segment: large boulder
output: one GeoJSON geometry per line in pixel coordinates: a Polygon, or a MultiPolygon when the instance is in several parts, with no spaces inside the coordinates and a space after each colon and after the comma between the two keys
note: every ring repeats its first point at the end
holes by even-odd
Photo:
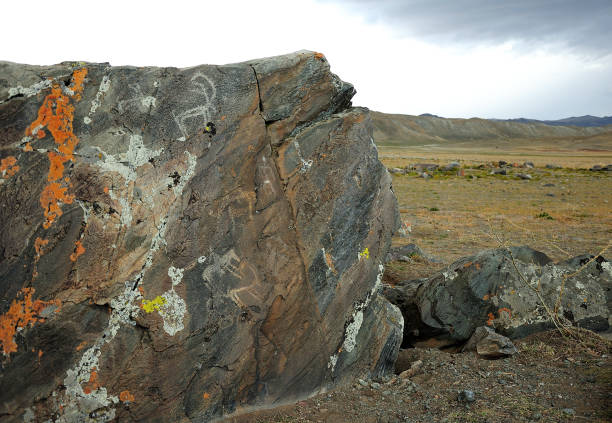
{"type": "Polygon", "coordinates": [[[2,350],[0,377],[0,421],[206,421],[252,406],[290,400],[323,390],[359,374],[378,376],[393,368],[402,335],[402,315],[379,293],[382,265],[399,217],[388,173],[378,160],[368,110],[349,107],[354,88],[331,73],[323,54],[303,51],[289,55],[224,66],[199,66],[185,69],[114,67],[104,64],[73,62],[43,67],[0,62],[0,342],[2,350]]]}
{"type": "Polygon", "coordinates": [[[546,308],[553,312],[565,278],[558,315],[563,322],[603,332],[609,328],[610,302],[612,295],[612,265],[602,257],[581,256],[555,264],[544,254],[526,247],[512,247],[485,251],[459,260],[429,278],[403,282],[395,286],[386,286],[384,291],[387,298],[401,309],[404,316],[404,346],[422,343],[440,346],[458,344],[467,341],[479,326],[488,326],[511,338],[519,338],[534,332],[555,327],[546,308]]]}

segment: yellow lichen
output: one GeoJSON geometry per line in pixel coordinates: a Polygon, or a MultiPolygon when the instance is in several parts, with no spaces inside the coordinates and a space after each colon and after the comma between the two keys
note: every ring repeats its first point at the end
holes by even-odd
{"type": "Polygon", "coordinates": [[[154,311],[160,311],[160,307],[165,304],[166,304],[166,300],[164,297],[158,296],[155,299],[151,300],[146,300],[146,299],[142,301],[142,308],[145,312],[150,313],[154,311]]]}
{"type": "Polygon", "coordinates": [[[359,253],[359,258],[362,259],[362,258],[369,259],[370,255],[368,247],[366,247],[363,251],[359,253]]]}

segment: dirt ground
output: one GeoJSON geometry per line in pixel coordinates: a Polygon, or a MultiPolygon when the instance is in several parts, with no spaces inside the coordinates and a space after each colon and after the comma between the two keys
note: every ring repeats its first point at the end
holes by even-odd
{"type": "MultiPolygon", "coordinates": [[[[544,252],[554,260],[561,260],[585,253],[595,254],[606,248],[612,238],[612,172],[593,172],[586,169],[596,164],[605,165],[612,162],[612,152],[540,151],[534,148],[524,151],[436,151],[379,148],[379,155],[387,168],[408,166],[417,163],[436,163],[442,165],[458,160],[464,172],[434,172],[431,179],[420,178],[416,172],[393,176],[393,187],[398,199],[402,219],[410,229],[408,237],[394,237],[394,246],[416,242],[425,253],[438,259],[438,263],[416,257],[410,263],[392,262],[386,266],[385,281],[390,282],[428,276],[457,259],[484,249],[499,247],[500,240],[513,245],[526,245],[544,252]],[[534,161],[535,169],[510,168],[507,175],[491,175],[491,163],[500,160],[520,164],[526,161],[534,161]],[[519,179],[518,173],[531,174],[532,180],[519,179]],[[548,163],[560,164],[560,169],[545,168],[548,163]]],[[[567,339],[554,331],[534,335],[514,342],[520,352],[509,359],[485,360],[474,354],[418,348],[400,351],[396,372],[390,379],[377,381],[357,379],[350,385],[292,404],[228,418],[222,421],[239,423],[340,422],[372,423],[419,422],[612,422],[612,342],[592,333],[581,331],[579,339],[567,339]],[[422,361],[421,371],[410,378],[403,379],[397,375],[418,360],[422,361]],[[474,402],[460,400],[460,391],[472,391],[474,402]]],[[[612,256],[611,248],[602,255],[612,256]]]]}
{"type": "Polygon", "coordinates": [[[510,358],[491,360],[479,358],[473,353],[451,353],[433,349],[413,349],[401,351],[396,373],[407,368],[418,359],[422,362],[421,370],[409,379],[394,375],[390,379],[377,381],[358,379],[351,385],[289,405],[230,418],[223,421],[237,423],[282,423],[305,422],[320,423],[353,422],[357,423],[434,422],[470,422],[495,423],[528,422],[612,422],[612,367],[610,343],[592,335],[586,335],[582,343],[564,339],[556,332],[547,332],[533,335],[516,343],[519,353],[510,358]],[[461,391],[472,391],[473,403],[460,399],[461,391]]]}

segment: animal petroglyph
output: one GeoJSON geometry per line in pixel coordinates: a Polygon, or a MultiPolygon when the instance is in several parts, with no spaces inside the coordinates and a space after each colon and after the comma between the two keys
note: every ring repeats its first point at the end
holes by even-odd
{"type": "Polygon", "coordinates": [[[233,249],[232,249],[221,256],[215,253],[210,254],[212,255],[206,260],[212,263],[205,268],[202,274],[202,279],[211,284],[214,280],[215,275],[221,275],[229,272],[232,275],[239,278],[240,274],[239,267],[241,260],[236,254],[233,249]]]}
{"type": "Polygon", "coordinates": [[[143,93],[142,89],[139,84],[130,84],[129,86],[130,90],[134,93],[134,97],[124,100],[118,102],[117,110],[122,114],[129,109],[136,107],[141,111],[144,112],[148,111],[151,107],[156,107],[156,101],[155,97],[151,96],[147,96],[143,93]]]}
{"type": "Polygon", "coordinates": [[[191,77],[190,81],[194,87],[189,90],[198,94],[200,104],[177,114],[173,110],[172,114],[176,124],[181,132],[182,137],[178,140],[185,141],[189,135],[189,126],[187,122],[196,118],[199,121],[206,123],[211,120],[211,113],[212,103],[216,97],[216,88],[210,78],[199,71],[191,77]]]}

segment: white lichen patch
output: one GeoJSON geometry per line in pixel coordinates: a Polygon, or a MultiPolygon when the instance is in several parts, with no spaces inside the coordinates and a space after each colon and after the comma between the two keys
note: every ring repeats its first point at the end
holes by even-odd
{"type": "MultiPolygon", "coordinates": [[[[178,184],[173,187],[173,191],[177,197],[181,195],[187,183],[193,176],[195,172],[195,168],[197,163],[196,156],[187,151],[184,152],[187,157],[187,169],[181,177],[178,184]]],[[[169,177],[168,183],[171,185],[172,181],[169,177]]]]}
{"type": "Polygon", "coordinates": [[[175,286],[179,284],[182,280],[183,276],[183,271],[185,271],[181,268],[175,268],[174,266],[170,266],[168,270],[168,276],[170,277],[172,281],[172,285],[175,286]]]}
{"type": "Polygon", "coordinates": [[[355,348],[356,344],[356,338],[363,323],[363,310],[357,310],[353,315],[353,319],[351,323],[346,327],[345,332],[345,339],[343,345],[345,351],[350,352],[355,348]]]}
{"type": "Polygon", "coordinates": [[[111,301],[110,305],[111,309],[108,325],[101,336],[97,338],[93,345],[84,352],[77,365],[67,371],[63,384],[65,388],[60,398],[60,414],[56,422],[71,422],[86,421],[103,422],[112,421],[115,417],[115,411],[111,406],[119,402],[119,398],[113,395],[109,395],[106,388],[101,386],[95,386],[84,389],[87,383],[96,380],[95,372],[99,369],[99,359],[103,345],[113,340],[122,324],[128,324],[135,325],[134,318],[139,311],[138,301],[141,297],[140,291],[133,289],[133,285],[129,280],[125,285],[123,293],[111,301]],[[94,412],[102,408],[107,408],[103,413],[95,414],[94,412]]]}
{"type": "Polygon", "coordinates": [[[163,320],[163,327],[165,332],[172,336],[184,329],[183,321],[187,310],[185,301],[172,289],[161,295],[165,299],[165,303],[160,308],[159,313],[163,320]]]}
{"type": "Polygon", "coordinates": [[[202,264],[206,261],[206,257],[204,256],[200,256],[199,258],[198,256],[197,262],[201,264],[202,264]]]}
{"type": "Polygon", "coordinates": [[[142,98],[141,99],[141,103],[143,107],[148,108],[155,107],[156,105],[156,98],[151,96],[146,96],[142,98]]]}
{"type": "Polygon", "coordinates": [[[110,79],[108,75],[105,75],[102,80],[99,87],[98,91],[95,97],[92,101],[88,115],[84,117],[84,122],[89,125],[92,121],[91,117],[93,116],[98,108],[101,104],[101,100],[110,87],[110,79]]]}
{"type": "Polygon", "coordinates": [[[449,269],[449,270],[443,272],[443,277],[444,275],[445,280],[454,280],[458,275],[458,273],[456,271],[452,270],[449,269]]]}
{"type": "Polygon", "coordinates": [[[30,97],[35,95],[44,89],[51,88],[53,81],[50,79],[46,79],[34,84],[29,87],[24,87],[20,86],[9,88],[9,97],[13,97],[18,95],[22,95],[26,97],[30,97]]]}
{"type": "Polygon", "coordinates": [[[601,267],[608,273],[608,276],[612,278],[612,263],[608,261],[606,261],[601,263],[601,267]]]}
{"type": "MultiPolygon", "coordinates": [[[[344,337],[344,341],[342,347],[342,351],[351,352],[354,350],[357,344],[357,337],[363,323],[364,311],[368,306],[376,293],[380,290],[382,278],[384,271],[384,266],[379,263],[379,270],[374,285],[364,301],[356,306],[350,321],[345,330],[344,337]]],[[[334,371],[339,354],[337,353],[329,357],[328,366],[332,372],[334,371]]]]}
{"type": "Polygon", "coordinates": [[[127,152],[115,156],[107,154],[98,148],[101,160],[96,162],[99,167],[106,171],[119,173],[124,179],[124,188],[118,197],[113,191],[109,192],[110,197],[119,202],[121,209],[120,219],[122,224],[127,227],[131,226],[132,220],[132,214],[130,194],[130,182],[137,180],[137,168],[145,164],[151,159],[160,155],[164,149],[153,150],[144,146],[142,135],[134,134],[130,136],[127,152]]]}

